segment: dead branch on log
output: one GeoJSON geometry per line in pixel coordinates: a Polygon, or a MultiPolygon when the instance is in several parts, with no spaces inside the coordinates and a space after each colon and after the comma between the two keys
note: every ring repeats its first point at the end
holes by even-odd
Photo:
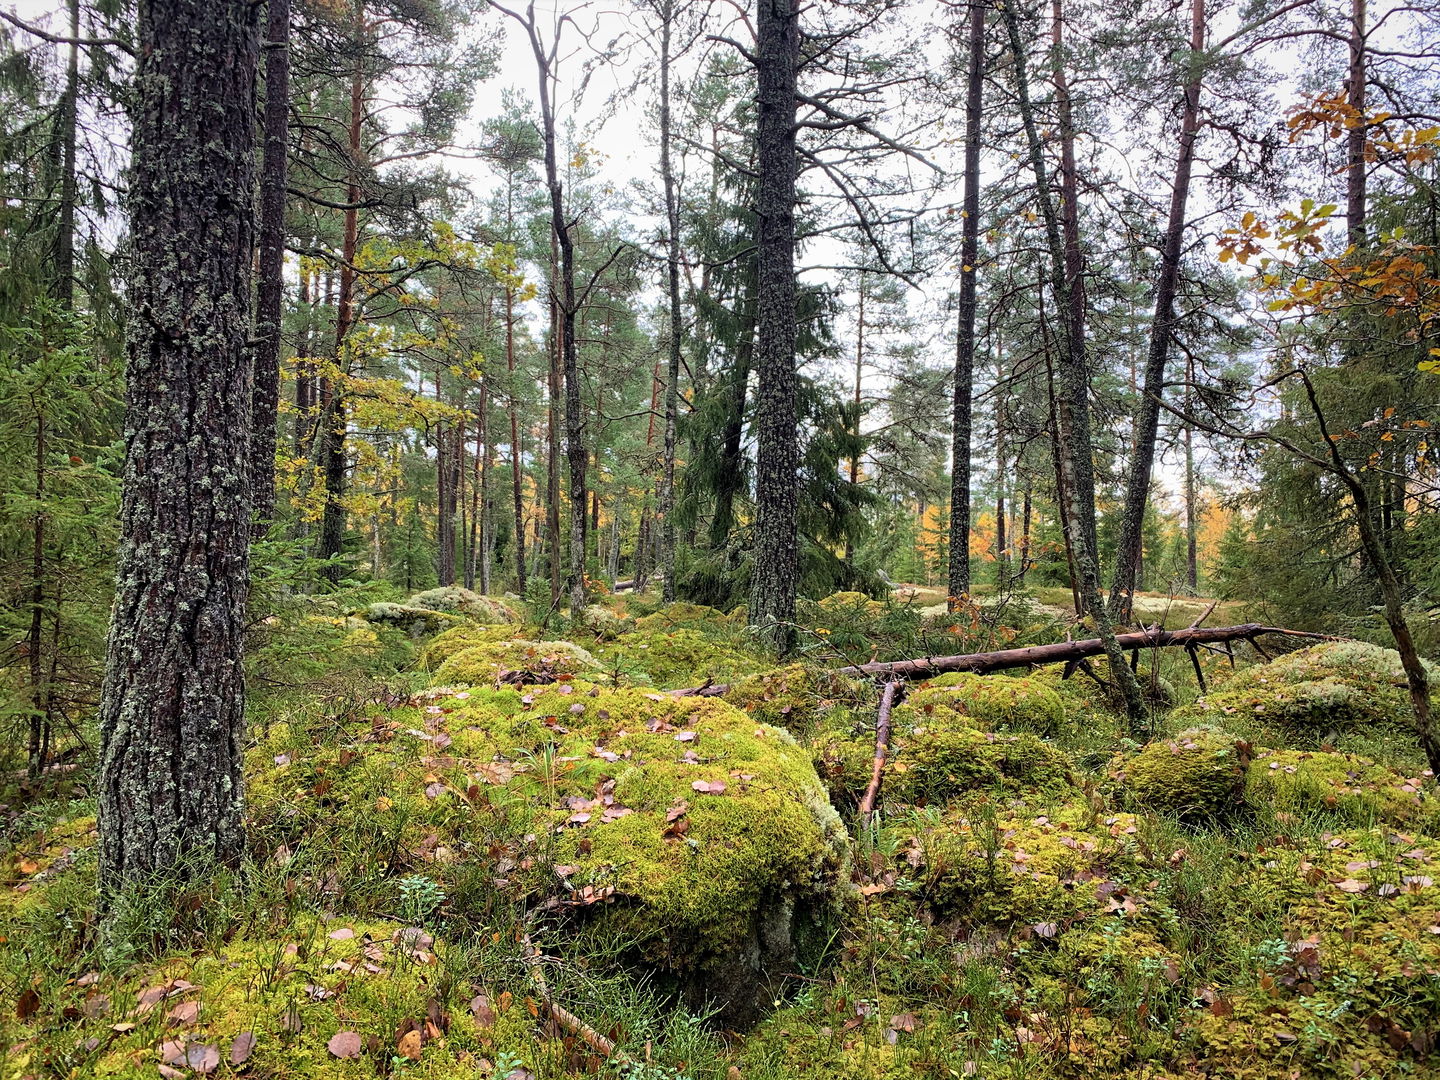
{"type": "Polygon", "coordinates": [[[578,1038],[596,1053],[607,1059],[623,1064],[628,1063],[628,1058],[617,1051],[616,1044],[554,1000],[540,965],[544,962],[544,957],[534,945],[527,932],[523,937],[524,957],[532,984],[550,1017],[562,1028],[578,1038]]]}
{"type": "Polygon", "coordinates": [[[1215,610],[1220,600],[1216,599],[1189,625],[1188,629],[1194,629],[1200,627],[1214,610],[1215,610]]]}
{"type": "Polygon", "coordinates": [[[883,771],[888,751],[891,713],[897,691],[901,684],[897,678],[886,682],[882,695],[877,716],[876,740],[872,774],[869,784],[859,805],[859,813],[862,818],[870,816],[873,812],[882,780],[883,771]]]}

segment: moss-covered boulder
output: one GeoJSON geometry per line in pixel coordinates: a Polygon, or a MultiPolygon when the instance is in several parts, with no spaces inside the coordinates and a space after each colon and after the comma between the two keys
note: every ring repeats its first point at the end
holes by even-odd
{"type": "Polygon", "coordinates": [[[980,923],[1038,925],[1043,938],[1052,939],[1080,920],[1114,914],[1122,917],[1137,912],[1136,884],[1144,879],[1143,860],[1136,842],[1138,826],[1134,815],[1120,813],[1097,818],[1089,806],[1082,802],[1041,809],[1023,806],[996,812],[948,814],[940,823],[917,833],[912,843],[923,854],[920,870],[927,900],[938,913],[980,923]]]}
{"type": "Polygon", "coordinates": [[[1246,771],[1245,796],[1252,805],[1263,805],[1287,812],[1332,811],[1359,823],[1383,822],[1402,824],[1434,819],[1440,809],[1433,783],[1418,776],[1408,777],[1360,755],[1304,750],[1262,750],[1249,764],[1246,771]]]}
{"type": "Polygon", "coordinates": [[[425,591],[411,596],[407,602],[408,606],[463,615],[480,623],[516,623],[520,621],[517,612],[504,601],[479,594],[471,590],[451,585],[425,591]]]}
{"type": "Polygon", "coordinates": [[[1065,725],[1065,710],[1061,697],[1051,688],[1038,680],[975,675],[971,673],[949,673],[930,680],[909,694],[901,708],[924,717],[944,716],[981,730],[1024,731],[1046,736],[1058,734],[1065,725]]]}
{"type": "Polygon", "coordinates": [[[1198,728],[1182,732],[1174,737],[1153,742],[1124,764],[1119,778],[1132,801],[1141,808],[1189,817],[1206,817],[1218,815],[1235,806],[1241,799],[1248,760],[1244,745],[1228,734],[1211,729],[1198,728]]]}
{"type": "Polygon", "coordinates": [[[799,731],[818,727],[837,714],[848,723],[852,709],[874,708],[875,696],[863,683],[826,669],[799,664],[788,666],[738,678],[730,683],[725,696],[727,701],[760,720],[799,731]]]}
{"type": "Polygon", "coordinates": [[[755,673],[767,666],[766,662],[723,641],[691,628],[679,628],[668,631],[635,631],[621,634],[595,651],[608,668],[613,667],[658,687],[677,689],[711,683],[727,683],[738,677],[755,673]]]}
{"type": "Polygon", "coordinates": [[[377,602],[365,609],[363,616],[368,622],[397,629],[409,634],[414,639],[430,636],[467,622],[465,617],[457,614],[421,607],[385,602],[377,602]]]}
{"type": "Polygon", "coordinates": [[[591,604],[584,608],[579,616],[571,620],[575,626],[591,633],[600,639],[611,640],[625,633],[633,625],[630,620],[611,608],[600,604],[591,604]]]}
{"type": "Polygon", "coordinates": [[[450,657],[466,649],[508,639],[519,629],[511,624],[476,625],[470,622],[444,631],[428,641],[420,652],[419,661],[424,670],[434,671],[450,657]]]}
{"type": "Polygon", "coordinates": [[[501,894],[568,923],[559,939],[585,957],[615,956],[698,1005],[718,1004],[728,1023],[747,1023],[774,998],[768,979],[797,969],[809,928],[827,917],[850,893],[849,840],[803,748],[782,729],[760,723],[718,698],[682,698],[644,689],[604,690],[573,681],[541,687],[479,689],[440,694],[335,734],[323,746],[276,723],[248,757],[257,850],[309,862],[311,849],[345,892],[338,900],[353,908],[385,903],[400,875],[419,872],[436,876],[457,915],[479,917],[501,894]]]}
{"type": "Polygon", "coordinates": [[[438,685],[491,686],[507,683],[518,685],[540,685],[578,676],[598,677],[603,674],[602,666],[590,652],[568,641],[536,641],[513,639],[472,645],[448,656],[435,670],[435,680],[438,685]]]}
{"type": "Polygon", "coordinates": [[[635,630],[643,632],[660,632],[682,627],[702,629],[707,626],[723,623],[726,619],[725,614],[714,608],[703,605],[686,602],[675,602],[635,619],[635,630]]]}
{"type": "MultiPolygon", "coordinates": [[[[1373,724],[1408,725],[1413,721],[1406,679],[1397,653],[1365,642],[1345,641],[1319,644],[1240,671],[1221,688],[1180,711],[1181,716],[1204,722],[1223,723],[1228,716],[1273,727],[1303,731],[1363,729],[1373,724]]],[[[1432,666],[1432,680],[1439,674],[1432,666]]]]}

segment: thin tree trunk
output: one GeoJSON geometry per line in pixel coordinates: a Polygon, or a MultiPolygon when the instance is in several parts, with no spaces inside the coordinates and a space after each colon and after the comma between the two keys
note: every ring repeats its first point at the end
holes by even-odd
{"type": "Polygon", "coordinates": [[[664,463],[659,495],[660,539],[660,569],[663,576],[662,596],[666,603],[676,600],[676,529],[674,524],[679,387],[683,325],[680,291],[680,222],[679,197],[672,165],[671,51],[675,0],[664,0],[662,10],[661,88],[660,117],[661,167],[667,218],[667,278],[669,313],[668,363],[665,392],[664,463]]]}
{"type": "Polygon", "coordinates": [[[59,198],[56,210],[49,293],[65,311],[72,307],[75,276],[74,260],[76,211],[78,199],[77,159],[79,83],[78,68],[78,41],[80,34],[80,0],[67,0],[71,41],[68,46],[64,88],[57,106],[55,139],[59,186],[59,198]]]}
{"type": "MultiPolygon", "coordinates": [[[[864,362],[864,345],[866,286],[866,272],[862,269],[859,275],[853,395],[852,402],[854,413],[852,434],[856,442],[856,449],[849,461],[848,479],[852,488],[859,483],[860,454],[859,449],[861,434],[860,424],[864,362]]],[[[847,564],[853,562],[854,553],[852,537],[847,533],[843,558],[847,564]]]]}
{"type": "Polygon", "coordinates": [[[48,424],[43,402],[38,394],[31,396],[36,412],[36,427],[34,471],[35,510],[32,516],[32,549],[30,619],[26,642],[32,711],[28,726],[27,763],[27,777],[37,779],[44,767],[44,746],[48,721],[44,670],[44,627],[46,559],[45,555],[47,515],[45,508],[47,493],[46,465],[48,424]]]}
{"type": "Polygon", "coordinates": [[[756,420],[756,512],[753,571],[749,619],[782,657],[794,646],[794,616],[798,583],[797,522],[798,431],[796,354],[795,207],[797,172],[796,92],[800,49],[799,9],[796,0],[768,0],[758,5],[756,22],[757,124],[757,247],[758,299],[755,355],[759,378],[756,420]]]}
{"type": "Polygon", "coordinates": [[[257,299],[256,306],[250,471],[254,508],[252,537],[263,538],[275,514],[275,467],[280,379],[281,327],[285,249],[285,217],[288,141],[290,0],[268,0],[265,58],[265,104],[263,122],[264,144],[260,183],[260,209],[257,299]]]}
{"type": "MultiPolygon", "coordinates": [[[[358,246],[358,203],[360,196],[359,171],[363,147],[361,141],[364,112],[364,71],[358,47],[350,84],[348,135],[349,164],[346,202],[350,208],[343,211],[342,264],[340,269],[335,334],[335,355],[342,372],[346,364],[345,346],[355,319],[356,277],[354,267],[358,246]]],[[[333,560],[322,573],[330,583],[339,583],[344,572],[338,558],[343,548],[347,514],[343,501],[346,483],[346,438],[348,422],[348,410],[343,389],[332,380],[322,435],[322,449],[325,495],[319,551],[320,559],[333,560]]],[[[363,0],[355,0],[356,35],[365,32],[363,0]]]]}
{"type": "Polygon", "coordinates": [[[98,881],[102,907],[116,915],[126,888],[155,881],[161,873],[208,884],[220,868],[238,868],[244,853],[242,756],[245,704],[242,652],[249,578],[251,369],[248,360],[254,215],[256,77],[259,55],[258,7],[247,0],[140,0],[129,180],[131,305],[145,316],[127,321],[126,446],[118,569],[100,713],[98,881]]]}
{"type": "Polygon", "coordinates": [[[952,408],[951,493],[947,587],[949,609],[955,612],[971,591],[970,552],[972,411],[977,297],[980,170],[979,166],[983,97],[985,6],[977,0],[971,0],[969,15],[964,171],[965,183],[963,208],[961,272],[952,408]]]}
{"type": "MultiPolygon", "coordinates": [[[[1078,286],[1078,263],[1069,258],[1069,245],[1062,240],[1028,86],[1026,56],[1014,7],[1007,4],[1003,9],[1013,59],[1018,103],[1025,134],[1051,262],[1052,288],[1058,310],[1060,389],[1057,399],[1060,443],[1059,462],[1065,489],[1061,513],[1069,518],[1080,597],[1104,646],[1111,673],[1124,697],[1132,728],[1139,735],[1145,725],[1146,712],[1141,689],[1116,640],[1114,629],[1101,597],[1098,560],[1096,551],[1093,452],[1088,405],[1088,374],[1083,337],[1077,336],[1075,297],[1078,286]]],[[[1062,198],[1074,205],[1073,175],[1068,186],[1062,175],[1062,198]]],[[[1065,130],[1067,113],[1062,112],[1062,146],[1070,143],[1065,130]]]]}
{"type": "Polygon", "coordinates": [[[518,403],[514,394],[514,381],[516,364],[514,335],[513,288],[506,287],[506,359],[511,391],[509,403],[514,526],[515,545],[516,549],[515,560],[518,594],[524,596],[526,589],[526,554],[522,465],[518,403]]]}
{"type": "Polygon", "coordinates": [[[1160,255],[1155,303],[1136,425],[1136,441],[1120,527],[1115,566],[1109,601],[1110,614],[1120,623],[1131,619],[1133,594],[1139,584],[1138,568],[1143,551],[1143,525],[1150,494],[1166,370],[1176,323],[1175,303],[1186,224],[1186,210],[1198,130],[1206,20],[1205,0],[1191,0],[1190,77],[1184,88],[1181,125],[1167,224],[1160,255]]]}
{"type": "MultiPolygon", "coordinates": [[[[1350,243],[1360,248],[1365,245],[1367,202],[1367,172],[1366,149],[1368,130],[1365,124],[1359,123],[1349,129],[1346,138],[1346,209],[1347,235],[1350,243]]],[[[1366,60],[1367,38],[1366,24],[1367,0],[1351,0],[1351,15],[1348,48],[1349,55],[1346,85],[1347,103],[1357,117],[1363,117],[1366,106],[1367,65],[1366,60]]]]}

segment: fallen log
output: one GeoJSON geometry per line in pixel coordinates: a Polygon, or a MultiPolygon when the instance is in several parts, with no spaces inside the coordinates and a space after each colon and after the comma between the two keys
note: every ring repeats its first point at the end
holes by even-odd
{"type": "MultiPolygon", "coordinates": [[[[890,662],[875,662],[836,669],[839,675],[897,678],[923,678],[950,672],[969,672],[980,674],[1009,669],[1080,661],[1104,655],[1104,646],[1100,638],[1087,639],[988,652],[890,662]]],[[[1190,627],[1171,631],[1152,629],[1117,635],[1116,640],[1122,650],[1169,647],[1193,648],[1201,644],[1211,644],[1253,639],[1262,635],[1281,635],[1317,640],[1339,640],[1332,636],[1258,624],[1242,624],[1234,626],[1211,628],[1190,627]]]]}
{"type": "MultiPolygon", "coordinates": [[[[1099,637],[988,652],[852,665],[835,669],[837,674],[855,677],[894,679],[917,679],[952,672],[986,674],[997,671],[1062,663],[1083,667],[1088,659],[1104,655],[1104,646],[1099,637]]],[[[1175,630],[1150,629],[1117,635],[1116,641],[1122,651],[1171,647],[1195,648],[1202,645],[1248,641],[1263,657],[1271,658],[1255,639],[1261,636],[1286,636],[1321,641],[1343,640],[1334,636],[1251,623],[1225,627],[1205,628],[1193,626],[1175,630]]],[[[730,689],[726,683],[671,691],[676,696],[722,696],[730,689]]]]}

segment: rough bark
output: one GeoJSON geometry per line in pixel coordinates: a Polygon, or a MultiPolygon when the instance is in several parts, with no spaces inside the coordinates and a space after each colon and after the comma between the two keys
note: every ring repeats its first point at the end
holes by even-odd
{"type": "Polygon", "coordinates": [[[800,32],[798,4],[793,0],[766,0],[757,5],[756,32],[757,114],[757,267],[758,287],[755,356],[759,379],[755,422],[757,449],[755,493],[754,565],[748,618],[782,657],[794,647],[794,618],[798,579],[797,531],[798,443],[796,351],[795,208],[797,174],[796,119],[800,32]]]}
{"type": "Polygon", "coordinates": [[[952,407],[952,433],[951,508],[949,526],[948,603],[951,611],[956,611],[971,589],[970,559],[971,469],[972,411],[976,316],[980,169],[979,165],[983,94],[985,5],[971,1],[969,17],[967,64],[966,122],[961,270],[952,407]]]}
{"type": "Polygon", "coordinates": [[[68,14],[71,41],[68,45],[64,87],[57,105],[55,125],[54,154],[58,174],[59,196],[56,208],[49,293],[66,310],[72,306],[75,276],[74,265],[75,221],[78,198],[77,159],[79,82],[78,67],[78,39],[80,35],[80,0],[68,0],[68,14]]]}
{"type": "Polygon", "coordinates": [[[509,401],[509,413],[511,448],[512,493],[514,524],[515,562],[518,594],[524,597],[526,589],[526,554],[522,459],[518,410],[518,402],[514,393],[514,384],[516,364],[514,333],[514,288],[506,287],[506,359],[511,391],[509,401]]]}
{"type": "Polygon", "coordinates": [[[1119,622],[1129,622],[1142,550],[1143,523],[1149,501],[1166,370],[1177,320],[1175,304],[1186,225],[1186,211],[1199,124],[1199,107],[1202,90],[1202,56],[1205,44],[1206,12],[1204,0],[1191,0],[1190,77],[1184,85],[1181,124],[1167,222],[1160,253],[1155,298],[1137,417],[1133,460],[1127,482],[1109,602],[1110,615],[1119,622]]]}
{"type": "Polygon", "coordinates": [[[288,144],[290,0],[269,0],[266,30],[263,131],[264,144],[260,183],[258,274],[254,342],[254,378],[251,450],[249,459],[253,497],[253,536],[263,537],[273,519],[275,506],[275,468],[280,378],[281,326],[285,248],[285,215],[288,144]]]}
{"type": "MultiPolygon", "coordinates": [[[[1367,163],[1366,158],[1367,126],[1357,123],[1346,134],[1346,221],[1348,241],[1358,247],[1364,245],[1367,202],[1367,163]]],[[[1347,103],[1357,116],[1363,116],[1366,105],[1367,66],[1366,62],[1367,36],[1366,26],[1367,0],[1351,0],[1350,32],[1348,38],[1348,62],[1346,86],[1347,103]]]]}
{"type": "Polygon", "coordinates": [[[247,0],[140,0],[129,194],[132,275],[128,288],[126,450],[117,582],[100,715],[99,884],[103,904],[114,905],[125,888],[166,874],[204,882],[222,867],[237,867],[243,853],[241,754],[245,701],[242,644],[249,573],[250,488],[247,470],[252,381],[246,344],[251,328],[256,80],[259,50],[258,7],[247,0]]]}

